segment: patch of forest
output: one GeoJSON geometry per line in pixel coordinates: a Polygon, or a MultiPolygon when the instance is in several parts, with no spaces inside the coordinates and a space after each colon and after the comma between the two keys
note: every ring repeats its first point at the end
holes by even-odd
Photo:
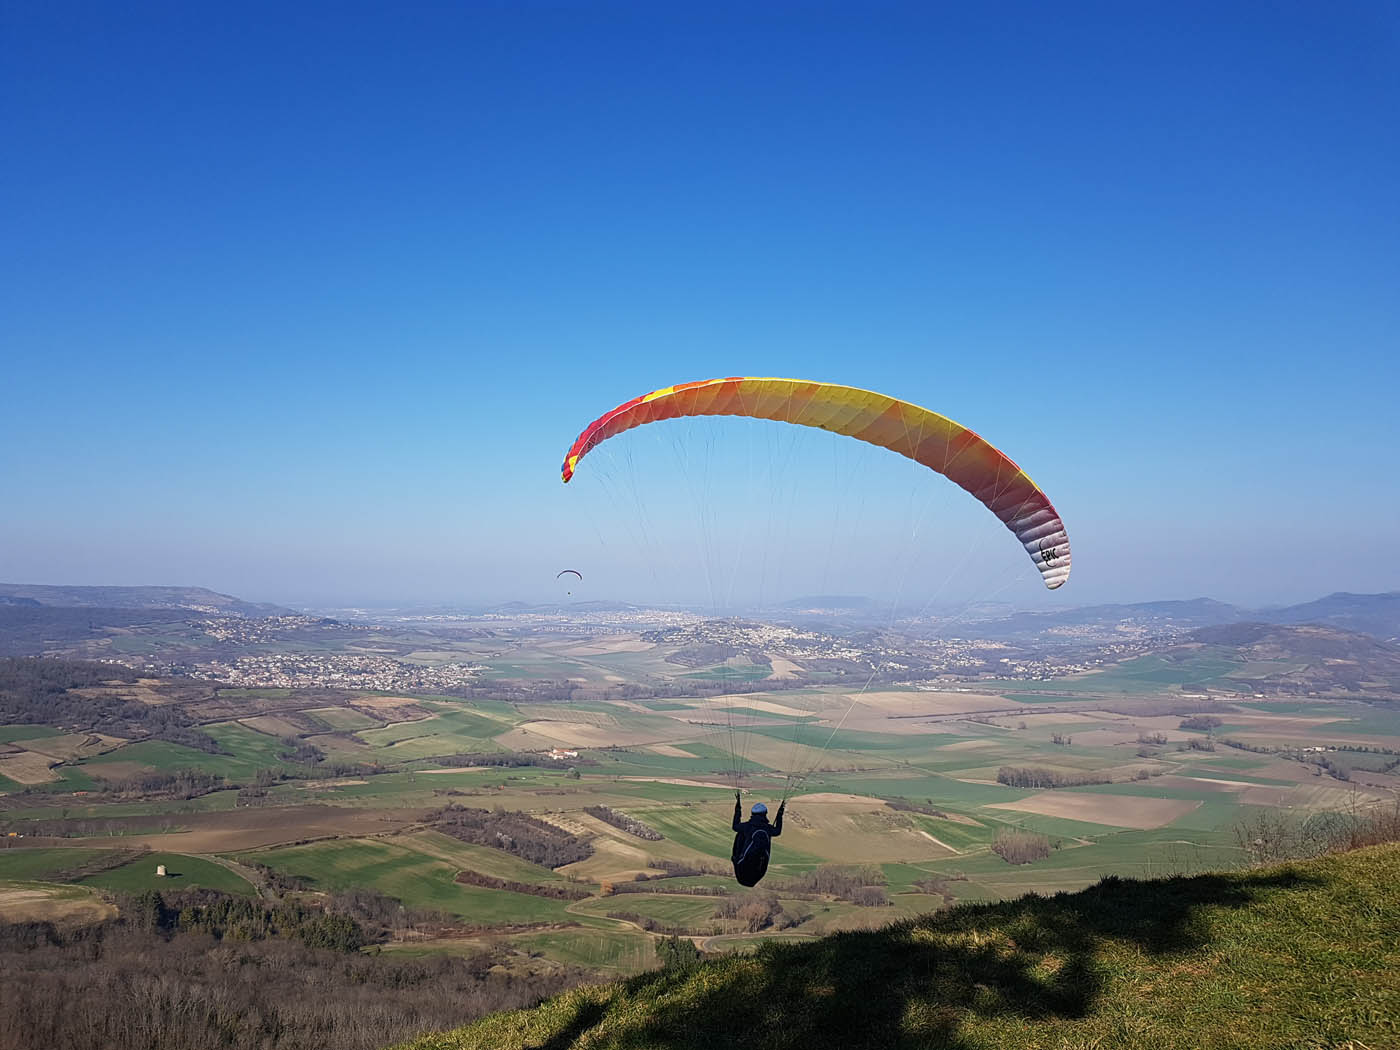
{"type": "Polygon", "coordinates": [[[406,959],[356,950],[374,935],[368,926],[350,914],[212,895],[164,897],[154,892],[126,901],[119,920],[67,931],[46,922],[0,925],[0,1045],[10,1050],[227,1050],[232,1047],[266,1050],[367,1050],[505,1010],[528,1006],[588,979],[588,972],[570,968],[520,974],[505,972],[502,952],[406,959]]]}
{"type": "Polygon", "coordinates": [[[131,739],[156,738],[215,755],[227,753],[213,738],[195,728],[195,719],[179,704],[150,705],[134,698],[113,693],[89,695],[77,691],[117,683],[134,683],[138,673],[119,665],[85,661],[26,658],[4,658],[0,660],[0,724],[30,724],[49,725],[68,732],[94,732],[131,739]]]}
{"type": "Polygon", "coordinates": [[[662,840],[664,836],[641,821],[626,814],[601,805],[584,807],[584,812],[639,838],[653,841],[662,840]]]}
{"type": "Polygon", "coordinates": [[[467,752],[428,757],[424,762],[451,768],[458,768],[478,766],[499,767],[538,767],[558,769],[564,766],[594,766],[598,764],[595,760],[584,758],[575,758],[564,761],[551,758],[546,754],[519,752],[467,752]]]}
{"type": "Polygon", "coordinates": [[[494,811],[451,804],[424,817],[434,829],[466,842],[494,847],[547,868],[557,868],[592,856],[592,846],[584,840],[548,823],[521,812],[494,811]]]}
{"type": "Polygon", "coordinates": [[[581,886],[569,885],[526,883],[503,879],[468,870],[463,870],[458,872],[454,879],[457,883],[526,894],[550,899],[573,900],[580,900],[593,896],[592,891],[581,886]]]}
{"type": "Polygon", "coordinates": [[[1111,783],[1111,778],[1100,774],[1068,774],[1041,767],[1017,767],[1003,766],[998,769],[996,778],[999,783],[1018,788],[1049,789],[1111,783]]]}

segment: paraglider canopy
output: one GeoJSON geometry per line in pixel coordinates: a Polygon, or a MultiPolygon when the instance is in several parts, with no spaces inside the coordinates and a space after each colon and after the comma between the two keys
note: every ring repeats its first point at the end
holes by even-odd
{"type": "Polygon", "coordinates": [[[562,480],[569,483],[581,459],[602,441],[646,423],[689,416],[749,416],[822,429],[884,447],[949,478],[991,510],[1020,541],[1050,590],[1063,585],[1070,573],[1070,546],[1062,520],[1044,492],[1009,457],[972,431],[940,414],[886,395],[842,385],[781,378],[729,377],[665,387],[619,405],[587,426],[567,452],[561,468],[562,480]]]}

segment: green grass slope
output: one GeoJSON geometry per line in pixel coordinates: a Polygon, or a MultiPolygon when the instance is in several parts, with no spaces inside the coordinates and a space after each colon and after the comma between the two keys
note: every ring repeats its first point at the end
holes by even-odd
{"type": "Polygon", "coordinates": [[[617,983],[574,990],[532,1009],[497,1015],[462,1029],[408,1043],[414,1050],[561,1050],[568,1047],[673,1050],[859,1048],[1162,1048],[1399,1047],[1400,1028],[1400,846],[1390,845],[1267,869],[1144,881],[1109,878],[1082,892],[960,907],[874,932],[843,933],[805,944],[765,944],[755,955],[723,957],[687,971],[651,973],[617,983]]]}

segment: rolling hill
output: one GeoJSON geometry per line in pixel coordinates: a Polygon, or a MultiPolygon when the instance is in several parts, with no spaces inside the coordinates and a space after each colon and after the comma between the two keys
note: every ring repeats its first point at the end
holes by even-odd
{"type": "Polygon", "coordinates": [[[1191,658],[1204,651],[1238,663],[1225,677],[1245,688],[1296,693],[1302,692],[1333,693],[1340,691],[1391,697],[1400,696],[1400,646],[1381,641],[1369,635],[1322,625],[1286,625],[1243,623],[1198,629],[1187,636],[1187,640],[1164,651],[1164,656],[1191,658]]]}
{"type": "Polygon", "coordinates": [[[1400,639],[1400,592],[1365,594],[1338,592],[1321,599],[1278,609],[1262,610],[1248,618],[1265,622],[1281,624],[1323,624],[1372,635],[1382,639],[1400,639]]]}
{"type": "Polygon", "coordinates": [[[1238,607],[1206,598],[1184,601],[1163,601],[1129,604],[1106,604],[1043,612],[1020,612],[1004,617],[951,624],[940,628],[940,633],[954,637],[1054,640],[1056,633],[1072,629],[1094,628],[1115,630],[1124,625],[1132,625],[1152,634],[1161,634],[1206,626],[1236,622],[1246,617],[1246,612],[1238,607]]]}
{"type": "Polygon", "coordinates": [[[255,603],[200,587],[138,586],[126,587],[102,586],[61,586],[0,583],[0,600],[9,599],[18,605],[72,608],[179,611],[209,615],[260,617],[288,614],[293,611],[270,603],[255,603]]]}
{"type": "Polygon", "coordinates": [[[1145,881],[1108,878],[1081,892],[964,906],[871,932],[843,933],[809,943],[769,943],[750,955],[735,955],[566,993],[531,1010],[496,1015],[464,1028],[406,1043],[406,1050],[522,1050],[529,1048],[700,1050],[737,1046],[782,1050],[818,1048],[996,1048],[1086,1046],[1160,1050],[1183,1047],[1395,1047],[1400,1010],[1400,900],[1392,890],[1400,876],[1400,844],[1265,869],[1145,881]]]}

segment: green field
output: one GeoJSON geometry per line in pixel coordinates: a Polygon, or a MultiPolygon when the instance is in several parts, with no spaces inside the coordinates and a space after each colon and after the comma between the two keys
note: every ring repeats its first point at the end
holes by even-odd
{"type": "MultiPolygon", "coordinates": [[[[728,752],[698,744],[688,744],[678,749],[691,752],[708,751],[712,753],[689,758],[652,754],[633,748],[585,753],[589,758],[599,764],[599,772],[616,775],[659,777],[722,774],[733,766],[733,759],[728,752]]],[[[766,772],[768,768],[749,759],[744,768],[751,774],[766,772]]]]}
{"type": "Polygon", "coordinates": [[[1170,660],[1155,654],[1134,658],[1100,671],[1048,681],[1009,680],[979,681],[978,687],[994,690],[1012,699],[1028,703],[1055,702],[1079,702],[1106,694],[1143,695],[1210,686],[1228,689],[1239,689],[1239,682],[1229,676],[1240,671],[1245,665],[1242,661],[1208,648],[1186,659],[1170,660]]]}
{"type": "Polygon", "coordinates": [[[487,924],[557,922],[567,920],[564,901],[499,890],[492,890],[453,883],[453,878],[461,867],[405,842],[368,839],[332,841],[245,854],[238,859],[266,864],[277,870],[303,878],[316,889],[328,890],[371,888],[394,897],[410,908],[445,912],[471,923],[487,924]]]}
{"type": "Polygon", "coordinates": [[[111,851],[103,849],[59,848],[20,848],[13,847],[0,849],[0,879],[51,881],[53,876],[61,870],[75,868],[111,851]]]}
{"type": "Polygon", "coordinates": [[[456,753],[487,752],[503,750],[494,740],[495,736],[511,729],[509,724],[466,711],[444,711],[422,720],[357,732],[357,737],[375,750],[376,757],[381,761],[396,762],[456,753]]]}
{"type": "MultiPolygon", "coordinates": [[[[239,875],[210,860],[194,856],[166,853],[147,853],[123,865],[77,880],[78,884],[94,888],[134,893],[148,889],[169,890],[199,887],[249,896],[255,892],[253,887],[239,875]],[[168,877],[155,876],[156,866],[166,865],[168,877]]],[[[69,881],[61,874],[107,856],[121,856],[105,849],[31,848],[0,849],[0,880],[69,881]]]]}
{"type": "Polygon", "coordinates": [[[138,741],[93,759],[81,762],[75,767],[60,767],[85,771],[93,776],[123,779],[124,773],[108,772],[134,763],[160,772],[183,768],[195,769],[216,775],[251,780],[259,768],[281,769],[288,764],[276,756],[285,749],[279,740],[234,723],[223,723],[207,727],[205,731],[233,754],[225,755],[212,754],[166,741],[154,740],[138,741]]]}
{"type": "Polygon", "coordinates": [[[22,724],[20,725],[0,725],[0,743],[5,743],[49,737],[54,735],[54,728],[46,725],[34,725],[22,724]]]}
{"type": "Polygon", "coordinates": [[[537,884],[566,884],[571,881],[565,876],[551,869],[529,862],[498,849],[461,841],[448,835],[432,831],[422,831],[395,837],[394,842],[417,852],[443,860],[461,869],[510,881],[537,884]]]}
{"type": "Polygon", "coordinates": [[[52,772],[59,778],[55,781],[34,785],[18,785],[19,788],[35,792],[58,795],[80,791],[85,792],[98,788],[99,784],[79,765],[64,764],[53,768],[52,772]]]}
{"type": "Polygon", "coordinates": [[[217,863],[200,857],[166,853],[150,853],[121,867],[81,880],[82,885],[131,893],[153,890],[179,890],[201,888],[241,895],[255,895],[255,888],[241,876],[217,863]],[[158,864],[166,867],[167,875],[162,877],[155,874],[158,864]]]}
{"type": "Polygon", "coordinates": [[[771,667],[760,665],[743,665],[739,666],[722,666],[684,674],[681,678],[713,681],[757,681],[767,678],[772,672],[771,667]]]}
{"type": "Polygon", "coordinates": [[[304,712],[326,725],[328,729],[343,731],[351,731],[376,727],[378,722],[356,709],[347,707],[313,708],[304,712]]]}
{"type": "MultiPolygon", "coordinates": [[[[1155,655],[1144,656],[1124,662],[1111,669],[1074,679],[1073,683],[1075,691],[1138,693],[1158,691],[1166,687],[1196,687],[1213,684],[1243,666],[1239,661],[1207,652],[1185,660],[1171,661],[1155,655]]],[[[1235,684],[1226,681],[1224,686],[1231,687],[1235,684]]]]}
{"type": "Polygon", "coordinates": [[[962,852],[987,846],[994,839],[996,828],[1002,824],[987,821],[979,825],[971,825],[952,820],[945,820],[921,814],[913,813],[908,815],[916,825],[947,845],[962,852]]]}
{"type": "Polygon", "coordinates": [[[111,802],[101,801],[99,796],[76,798],[67,795],[56,798],[34,797],[32,804],[5,810],[4,817],[14,820],[37,818],[42,820],[62,813],[74,818],[103,819],[119,817],[148,816],[162,819],[151,821],[152,825],[164,823],[167,818],[174,824],[178,824],[178,814],[227,810],[234,808],[236,792],[231,790],[219,790],[191,799],[160,799],[111,802]]]}
{"type": "MultiPolygon", "coordinates": [[[[1026,692],[1022,693],[1007,692],[1000,694],[1006,699],[1021,703],[1036,704],[1082,703],[1086,698],[1082,696],[1049,694],[1026,692]]],[[[1000,683],[998,688],[1006,688],[1006,683],[1000,683]]]]}
{"type": "Polygon", "coordinates": [[[610,912],[633,912],[672,925],[691,927],[709,926],[719,898],[704,896],[627,893],[585,902],[578,907],[579,913],[602,916],[610,912]]]}
{"type": "MultiPolygon", "coordinates": [[[[930,746],[928,742],[921,742],[917,736],[874,733],[850,730],[821,731],[819,726],[801,729],[800,743],[814,740],[819,744],[837,750],[851,750],[865,752],[905,752],[916,754],[930,746]]],[[[784,741],[792,741],[795,733],[791,727],[773,726],[756,726],[746,730],[751,733],[784,741]]],[[[942,738],[942,734],[927,734],[927,736],[942,738]]]]}
{"type": "Polygon", "coordinates": [[[520,950],[539,953],[561,962],[597,970],[624,973],[635,973],[656,966],[653,936],[639,931],[622,930],[619,923],[607,921],[607,925],[575,929],[524,934],[509,938],[509,943],[520,950]]]}

